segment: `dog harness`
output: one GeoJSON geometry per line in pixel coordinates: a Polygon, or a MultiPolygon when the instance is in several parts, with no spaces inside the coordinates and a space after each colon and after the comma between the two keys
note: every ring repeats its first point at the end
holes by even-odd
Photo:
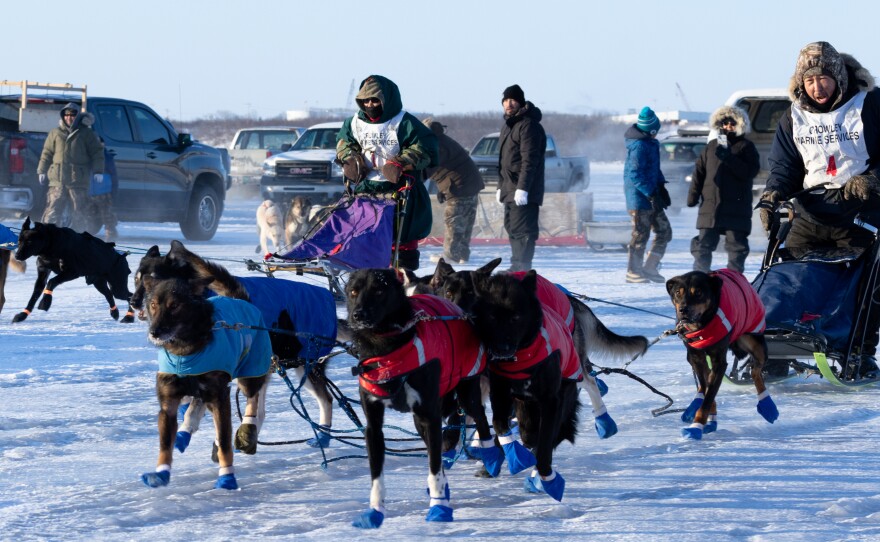
{"type": "Polygon", "coordinates": [[[516,352],[514,361],[492,361],[489,365],[489,370],[503,377],[516,380],[524,380],[530,378],[536,367],[550,356],[556,350],[560,350],[560,362],[562,378],[570,380],[581,381],[583,377],[583,372],[578,355],[575,349],[571,333],[562,318],[551,308],[542,303],[543,321],[540,331],[532,343],[516,352]]]}
{"type": "Polygon", "coordinates": [[[707,348],[729,336],[730,343],[734,342],[744,334],[763,332],[766,326],[765,321],[765,308],[758,294],[747,280],[741,273],[726,268],[711,272],[709,276],[716,276],[722,280],[722,286],[718,308],[714,317],[706,326],[698,330],[684,334],[689,346],[699,349],[707,348]]]}
{"type": "Polygon", "coordinates": [[[416,316],[429,318],[417,321],[413,338],[410,342],[387,354],[363,360],[358,365],[363,371],[359,377],[359,386],[378,397],[391,397],[394,391],[389,384],[435,359],[441,364],[439,391],[441,397],[451,391],[461,380],[477,376],[482,373],[486,366],[485,352],[470,323],[463,319],[441,320],[430,317],[462,317],[463,313],[460,308],[444,299],[431,295],[415,295],[407,298],[416,316]]]}
{"type": "MultiPolygon", "coordinates": [[[[540,275],[536,275],[537,281],[537,289],[536,293],[543,306],[552,310],[560,316],[570,331],[574,331],[574,311],[564,289],[540,275]]],[[[510,273],[510,275],[521,281],[527,272],[524,271],[510,273]]]]}
{"type": "MultiPolygon", "coordinates": [[[[204,349],[193,354],[182,356],[172,354],[161,348],[158,354],[159,372],[184,376],[192,376],[214,371],[222,371],[227,373],[233,378],[263,376],[269,371],[272,353],[268,332],[263,329],[235,329],[222,328],[212,330],[213,338],[204,349]]],[[[218,296],[207,300],[214,305],[213,323],[224,321],[231,324],[238,323],[263,328],[264,323],[258,309],[246,301],[218,296]]]]}

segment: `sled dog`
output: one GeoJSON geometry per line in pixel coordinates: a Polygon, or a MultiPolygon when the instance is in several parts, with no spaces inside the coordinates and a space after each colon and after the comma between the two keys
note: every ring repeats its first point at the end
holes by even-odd
{"type": "Polygon", "coordinates": [[[308,196],[295,196],[291,201],[289,206],[285,215],[284,226],[286,244],[290,246],[294,245],[306,235],[314,223],[315,212],[312,201],[308,196]]]}
{"type": "Polygon", "coordinates": [[[679,332],[687,350],[687,358],[697,381],[697,394],[680,418],[685,422],[693,422],[682,430],[683,437],[700,440],[704,434],[717,430],[717,416],[716,396],[727,369],[727,350],[731,350],[737,360],[751,355],[751,374],[759,399],[757,410],[768,422],[773,423],[778,418],[778,411],[764,383],[762,369],[767,359],[767,345],[764,337],[765,321],[765,309],[755,290],[742,274],[728,269],[722,269],[709,273],[694,271],[669,279],[665,285],[675,308],[679,332]],[[711,369],[707,361],[707,356],[711,363],[711,369]]]}
{"type": "Polygon", "coordinates": [[[140,476],[148,487],[166,486],[170,481],[173,450],[177,433],[177,415],[181,399],[186,396],[198,397],[211,412],[214,419],[219,475],[214,487],[220,489],[238,489],[233,463],[231,408],[228,385],[234,377],[246,398],[245,419],[236,433],[236,441],[243,443],[243,448],[256,448],[257,426],[246,421],[255,419],[268,380],[271,357],[270,341],[259,310],[246,301],[219,296],[208,299],[203,296],[210,279],[174,279],[158,280],[148,276],[143,279],[149,293],[144,301],[149,325],[148,338],[159,347],[156,391],[160,409],[158,416],[159,450],[156,470],[140,476]],[[225,327],[222,322],[244,323],[244,328],[225,327]]]}
{"type": "Polygon", "coordinates": [[[256,218],[259,235],[260,244],[258,249],[262,250],[262,254],[269,254],[280,250],[284,241],[284,230],[283,213],[279,206],[270,200],[265,200],[259,206],[256,212],[256,218]],[[270,253],[269,244],[271,240],[273,250],[270,253]]]}
{"type": "MultiPolygon", "coordinates": [[[[383,471],[385,454],[384,417],[386,408],[412,413],[415,425],[427,449],[429,467],[428,490],[430,501],[426,521],[453,521],[449,488],[441,459],[442,419],[459,407],[474,419],[479,433],[485,437],[490,435],[489,424],[481,401],[480,376],[485,367],[485,353],[472,327],[458,307],[433,295],[406,296],[403,285],[393,269],[366,269],[353,272],[346,286],[348,327],[353,336],[353,351],[357,354],[360,398],[366,421],[365,438],[372,482],[370,509],[360,515],[352,524],[357,527],[378,528],[384,520],[385,485],[383,471]]],[[[486,465],[500,467],[500,450],[492,438],[481,442],[480,454],[486,465]]]]}
{"type": "MultiPolygon", "coordinates": [[[[110,307],[111,318],[119,320],[119,311],[113,298],[128,301],[132,295],[128,289],[128,277],[130,270],[125,256],[114,249],[114,243],[107,243],[85,232],[79,233],[71,229],[38,222],[31,223],[29,216],[22,226],[19,236],[19,244],[15,254],[15,260],[24,261],[32,256],[37,256],[37,277],[32,294],[24,310],[14,316],[13,323],[21,322],[29,316],[42,293],[38,309],[48,311],[52,303],[54,290],[61,284],[82,277],[105,297],[110,307]],[[51,272],[56,275],[49,279],[51,272]]],[[[134,321],[134,313],[130,306],[121,322],[130,323],[134,321]]]]}

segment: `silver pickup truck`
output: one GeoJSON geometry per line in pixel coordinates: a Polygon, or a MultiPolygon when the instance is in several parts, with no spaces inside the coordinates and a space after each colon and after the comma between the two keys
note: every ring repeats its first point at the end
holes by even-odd
{"type": "Polygon", "coordinates": [[[276,126],[256,127],[241,129],[236,132],[229,147],[229,153],[231,161],[231,178],[234,186],[258,185],[261,177],[263,161],[276,154],[287,151],[306,129],[302,127],[276,126]]]}
{"type": "MultiPolygon", "coordinates": [[[[581,192],[588,188],[590,181],[590,166],[588,158],[584,156],[574,157],[564,157],[559,154],[554,138],[548,134],[545,156],[545,192],[581,192]]],[[[500,131],[482,137],[472,149],[470,155],[477,166],[486,186],[486,190],[494,191],[498,187],[499,175],[498,169],[499,151],[499,141],[500,131]]]]}

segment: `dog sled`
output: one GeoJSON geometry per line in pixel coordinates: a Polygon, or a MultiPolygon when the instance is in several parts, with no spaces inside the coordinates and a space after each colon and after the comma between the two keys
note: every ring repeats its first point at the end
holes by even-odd
{"type": "Polygon", "coordinates": [[[392,248],[395,228],[397,199],[390,196],[358,194],[346,194],[335,204],[324,210],[318,217],[314,225],[300,241],[285,250],[269,255],[262,261],[247,260],[248,270],[260,271],[270,275],[280,271],[294,272],[299,275],[312,275],[326,278],[331,291],[337,299],[342,299],[347,275],[354,270],[364,268],[387,268],[392,263],[392,248]]]}
{"type": "MultiPolygon", "coordinates": [[[[768,347],[768,360],[764,367],[765,379],[771,382],[798,376],[819,375],[838,386],[859,386],[876,382],[880,376],[872,356],[867,355],[866,344],[877,329],[869,329],[872,311],[880,310],[876,293],[880,268],[880,245],[877,241],[877,229],[857,219],[856,224],[874,233],[875,242],[867,249],[856,248],[816,250],[798,254],[785,248],[784,241],[795,215],[791,202],[785,202],[777,210],[762,268],[752,283],[766,307],[766,339],[768,347]]],[[[751,384],[750,359],[742,365],[733,364],[727,374],[727,380],[739,384],[751,384]]]]}

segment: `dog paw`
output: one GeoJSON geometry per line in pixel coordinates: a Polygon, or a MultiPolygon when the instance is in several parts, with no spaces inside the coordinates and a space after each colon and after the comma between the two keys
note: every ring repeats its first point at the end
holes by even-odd
{"type": "Polygon", "coordinates": [[[258,430],[256,424],[242,424],[236,432],[234,445],[236,449],[247,455],[252,455],[256,453],[257,447],[257,438],[258,430]]]}
{"type": "Polygon", "coordinates": [[[29,313],[25,312],[20,312],[15,315],[12,320],[12,323],[18,323],[25,320],[28,316],[29,313]]]}
{"type": "Polygon", "coordinates": [[[550,479],[545,480],[538,474],[537,470],[533,470],[524,480],[524,489],[530,493],[544,493],[550,496],[557,501],[561,501],[563,496],[565,485],[565,480],[558,472],[554,471],[550,474],[550,479]]]}
{"type": "Polygon", "coordinates": [[[174,446],[179,452],[183,453],[187,448],[190,442],[192,433],[185,431],[181,431],[176,433],[175,443],[174,446]]]}
{"type": "Polygon", "coordinates": [[[118,320],[119,318],[119,313],[120,315],[118,308],[115,307],[109,311],[111,316],[114,320],[118,320]]]}
{"type": "Polygon", "coordinates": [[[135,318],[134,317],[134,313],[130,311],[128,311],[125,315],[120,322],[121,323],[133,323],[135,318]]]}
{"type": "Polygon", "coordinates": [[[768,422],[772,424],[778,419],[779,413],[777,408],[769,394],[759,400],[757,407],[758,413],[768,422]]]}
{"type": "Polygon", "coordinates": [[[149,487],[155,488],[167,486],[170,481],[170,471],[166,470],[167,471],[155,472],[150,472],[142,474],[141,477],[142,482],[149,487]]]}
{"type": "Polygon", "coordinates": [[[595,417],[595,427],[599,438],[604,439],[609,438],[617,433],[618,429],[616,423],[607,412],[599,416],[595,417]]]}
{"type": "Polygon", "coordinates": [[[703,401],[703,395],[698,393],[689,405],[681,415],[681,420],[688,423],[693,421],[697,412],[702,405],[703,401]]]}
{"type": "Polygon", "coordinates": [[[359,528],[364,528],[368,529],[381,527],[384,520],[384,513],[372,508],[364,512],[360,515],[352,522],[352,526],[359,528]]]}
{"type": "Polygon", "coordinates": [[[703,429],[703,434],[706,434],[714,432],[717,430],[718,425],[717,421],[713,420],[709,420],[705,425],[703,429]]]}
{"type": "Polygon", "coordinates": [[[320,425],[316,429],[316,437],[307,440],[306,444],[313,448],[325,448],[330,445],[331,437],[329,433],[329,427],[320,425]]]}
{"type": "Polygon", "coordinates": [[[682,437],[693,440],[701,440],[703,435],[703,430],[704,426],[702,424],[694,423],[690,427],[682,428],[681,433],[682,437]]]}
{"type": "Polygon", "coordinates": [[[219,476],[215,483],[214,488],[217,489],[235,490],[239,488],[234,474],[230,473],[231,474],[224,474],[219,476]]]}
{"type": "Polygon", "coordinates": [[[41,299],[37,307],[40,310],[47,311],[50,309],[52,302],[52,295],[44,294],[41,299]]]}
{"type": "Polygon", "coordinates": [[[425,520],[429,522],[453,522],[453,509],[449,507],[441,505],[431,506],[426,516],[425,520]]]}

